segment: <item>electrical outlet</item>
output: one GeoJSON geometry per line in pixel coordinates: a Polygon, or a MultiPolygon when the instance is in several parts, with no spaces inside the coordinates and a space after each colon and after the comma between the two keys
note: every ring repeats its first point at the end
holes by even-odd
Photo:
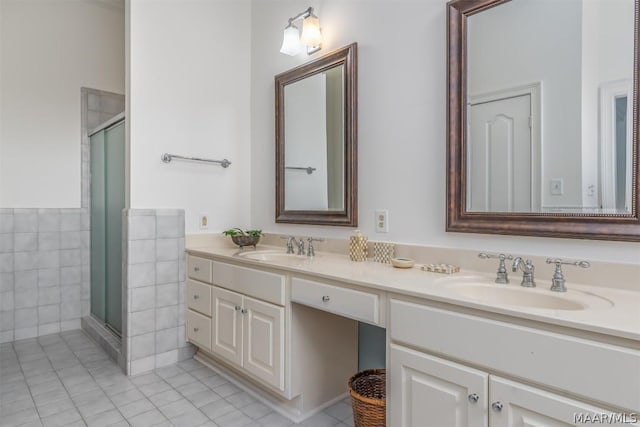
{"type": "Polygon", "coordinates": [[[208,230],[209,226],[208,217],[208,213],[201,213],[199,216],[199,226],[200,230],[208,230]]]}
{"type": "Polygon", "coordinates": [[[389,216],[388,210],[384,209],[380,210],[375,210],[375,231],[378,233],[389,233],[388,215],[389,216]]]}
{"type": "Polygon", "coordinates": [[[550,189],[551,195],[562,195],[563,193],[563,180],[560,178],[552,178],[550,182],[550,189]]]}

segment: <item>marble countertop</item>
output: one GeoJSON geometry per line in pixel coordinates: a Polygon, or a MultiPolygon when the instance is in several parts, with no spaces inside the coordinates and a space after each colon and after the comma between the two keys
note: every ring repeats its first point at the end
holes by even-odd
{"type": "MultiPolygon", "coordinates": [[[[519,287],[520,273],[513,273],[510,283],[506,287],[532,293],[545,299],[546,295],[583,303],[587,308],[583,310],[559,310],[493,303],[472,298],[460,294],[458,286],[471,282],[481,282],[487,286],[505,287],[494,283],[495,276],[463,269],[459,272],[451,275],[427,272],[418,268],[398,269],[386,264],[371,261],[351,262],[348,256],[334,253],[316,253],[316,257],[282,257],[276,260],[262,261],[239,256],[238,247],[212,246],[186,247],[190,254],[222,261],[231,261],[248,266],[257,266],[277,269],[293,273],[309,275],[382,291],[446,303],[468,308],[618,337],[640,342],[640,292],[619,289],[567,283],[568,292],[564,293],[551,292],[546,284],[533,288],[519,287]]],[[[259,245],[257,249],[284,252],[283,248],[259,245]]],[[[254,251],[247,248],[244,252],[254,251]]]]}

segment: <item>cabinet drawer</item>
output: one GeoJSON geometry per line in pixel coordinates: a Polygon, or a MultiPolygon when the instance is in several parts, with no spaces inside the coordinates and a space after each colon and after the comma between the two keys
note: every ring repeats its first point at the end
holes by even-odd
{"type": "Polygon", "coordinates": [[[207,259],[189,255],[188,258],[188,277],[205,282],[211,283],[211,271],[212,261],[207,259]]]}
{"type": "Polygon", "coordinates": [[[379,324],[379,297],[377,294],[350,289],[307,280],[298,278],[292,278],[291,301],[303,304],[347,317],[366,322],[375,324],[379,324]]]}
{"type": "Polygon", "coordinates": [[[637,411],[640,406],[640,383],[628,378],[640,378],[640,351],[549,331],[532,328],[409,302],[392,299],[390,303],[390,333],[391,341],[429,352],[445,354],[449,357],[491,370],[507,373],[516,377],[545,385],[619,407],[637,411]],[[595,369],[603,366],[607,369],[595,369]]]}
{"type": "Polygon", "coordinates": [[[194,344],[210,350],[211,346],[211,319],[191,310],[187,310],[186,317],[186,331],[188,340],[194,344]]]}
{"type": "Polygon", "coordinates": [[[207,316],[211,316],[211,286],[190,280],[187,280],[186,289],[186,302],[188,308],[199,312],[207,316]]]}
{"type": "Polygon", "coordinates": [[[215,285],[266,301],[279,305],[284,306],[285,300],[285,276],[283,275],[263,271],[214,261],[212,278],[215,285]]]}

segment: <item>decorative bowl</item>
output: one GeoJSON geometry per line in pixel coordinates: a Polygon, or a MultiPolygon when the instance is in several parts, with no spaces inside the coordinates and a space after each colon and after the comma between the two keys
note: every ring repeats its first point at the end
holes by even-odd
{"type": "Polygon", "coordinates": [[[410,268],[414,266],[415,262],[413,259],[405,258],[393,258],[392,257],[391,262],[394,268],[410,268]]]}
{"type": "Polygon", "coordinates": [[[241,248],[245,247],[246,246],[252,246],[255,248],[260,239],[260,236],[255,236],[237,235],[235,236],[231,236],[232,241],[241,248]]]}

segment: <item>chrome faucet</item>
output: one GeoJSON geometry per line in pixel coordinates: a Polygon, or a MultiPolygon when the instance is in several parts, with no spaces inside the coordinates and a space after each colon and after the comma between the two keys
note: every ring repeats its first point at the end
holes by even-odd
{"type": "Polygon", "coordinates": [[[297,243],[298,247],[298,250],[297,255],[305,255],[304,241],[301,237],[297,243]]]}
{"type": "Polygon", "coordinates": [[[499,259],[500,261],[495,282],[501,284],[509,284],[508,274],[505,265],[505,261],[506,259],[510,260],[514,259],[512,255],[499,254],[495,254],[479,253],[477,257],[484,259],[499,259]]]}
{"type": "Polygon", "coordinates": [[[314,241],[321,242],[325,240],[321,239],[309,237],[307,240],[308,240],[308,245],[307,256],[310,257],[314,257],[315,255],[315,250],[313,244],[314,241]]]}
{"type": "Polygon", "coordinates": [[[518,268],[522,271],[523,275],[521,283],[521,286],[526,287],[535,287],[536,285],[534,278],[534,272],[535,268],[531,260],[529,259],[525,261],[520,257],[516,257],[513,262],[512,269],[513,272],[517,272],[518,268]]]}
{"type": "Polygon", "coordinates": [[[561,259],[557,258],[547,258],[546,261],[547,264],[555,264],[555,270],[554,274],[552,278],[552,285],[550,290],[556,292],[566,292],[567,290],[565,283],[564,275],[562,269],[562,265],[572,265],[577,266],[582,268],[586,268],[590,267],[590,263],[586,261],[565,261],[561,259]]]}

